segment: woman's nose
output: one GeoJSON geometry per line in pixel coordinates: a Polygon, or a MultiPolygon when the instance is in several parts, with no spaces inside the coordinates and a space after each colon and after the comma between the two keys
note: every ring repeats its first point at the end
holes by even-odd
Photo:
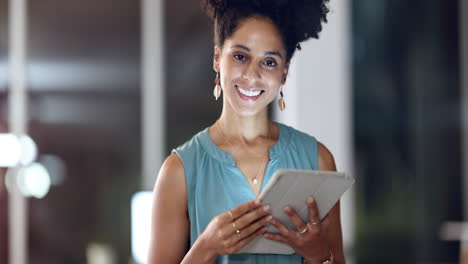
{"type": "Polygon", "coordinates": [[[258,70],[256,63],[251,62],[246,66],[242,75],[243,79],[247,80],[252,81],[261,77],[258,70]]]}

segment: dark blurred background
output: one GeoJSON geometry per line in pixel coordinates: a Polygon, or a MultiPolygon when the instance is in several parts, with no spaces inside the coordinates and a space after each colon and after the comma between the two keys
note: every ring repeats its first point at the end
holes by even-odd
{"type": "Polygon", "coordinates": [[[459,246],[457,242],[441,242],[439,234],[440,226],[446,221],[462,221],[461,115],[460,62],[458,1],[451,0],[445,1],[432,0],[418,1],[379,1],[352,1],[353,35],[354,147],[356,158],[358,181],[356,196],[357,216],[356,247],[357,263],[457,263],[459,246]]]}
{"type": "MultiPolygon", "coordinates": [[[[66,165],[66,173],[60,185],[53,186],[45,199],[29,199],[29,263],[86,263],[86,248],[91,243],[109,244],[116,251],[119,263],[127,263],[130,259],[130,196],[140,188],[140,8],[137,1],[47,1],[28,1],[28,65],[29,133],[36,142],[41,154],[50,154],[61,158],[66,165]]],[[[8,1],[0,0],[1,35],[0,42],[0,62],[6,67],[8,39],[8,1]]],[[[5,78],[0,83],[1,119],[5,120],[7,90],[5,78]]],[[[0,263],[6,263],[6,254],[1,254],[0,263]]],[[[2,223],[8,221],[3,213],[2,223]]],[[[7,205],[2,199],[2,209],[7,205]]]]}
{"type": "MultiPolygon", "coordinates": [[[[358,263],[459,263],[459,242],[440,241],[439,230],[444,221],[462,221],[462,198],[460,61],[458,1],[416,0],[362,0],[351,2],[352,21],[351,46],[352,51],[354,152],[356,172],[356,226],[354,246],[346,252],[358,263]]],[[[115,263],[132,263],[130,249],[130,199],[133,193],[141,189],[141,55],[140,2],[127,0],[44,1],[29,1],[28,18],[29,130],[41,153],[59,157],[67,167],[64,178],[55,185],[44,199],[29,199],[29,263],[87,263],[86,250],[92,244],[110,245],[115,255],[115,263]]],[[[222,104],[212,99],[214,73],[212,67],[212,28],[208,19],[200,10],[198,1],[164,0],[164,44],[166,135],[165,154],[217,119],[222,104]]],[[[0,129],[6,130],[7,110],[8,0],[0,0],[0,129]]],[[[6,189],[2,186],[0,190],[0,263],[7,263],[7,222],[8,206],[6,189]]],[[[3,184],[4,171],[0,171],[0,180],[3,184]]]]}

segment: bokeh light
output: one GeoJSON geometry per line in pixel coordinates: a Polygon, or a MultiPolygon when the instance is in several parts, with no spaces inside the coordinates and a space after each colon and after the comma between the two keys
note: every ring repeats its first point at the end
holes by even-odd
{"type": "Polygon", "coordinates": [[[15,166],[19,164],[24,165],[30,164],[36,160],[37,154],[37,147],[35,142],[30,136],[26,135],[22,135],[18,136],[13,134],[8,133],[6,134],[0,134],[0,167],[11,167],[15,166]]]}
{"type": "Polygon", "coordinates": [[[38,162],[44,166],[47,170],[49,173],[51,181],[51,185],[55,186],[59,185],[63,183],[66,177],[66,172],[67,170],[66,165],[63,159],[56,155],[50,154],[41,154],[39,157],[38,162]]]}
{"type": "Polygon", "coordinates": [[[145,263],[147,256],[149,247],[150,235],[151,207],[152,209],[152,192],[148,191],[142,191],[134,194],[131,201],[131,239],[132,253],[134,260],[138,263],[145,263]]]}
{"type": "Polygon", "coordinates": [[[51,184],[50,176],[46,168],[42,164],[38,163],[33,163],[28,166],[22,168],[18,171],[17,180],[18,187],[22,194],[27,197],[34,197],[40,199],[44,197],[49,191],[51,184]]]}
{"type": "Polygon", "coordinates": [[[21,156],[19,161],[21,165],[26,165],[30,164],[35,161],[37,157],[37,153],[38,153],[36,144],[31,137],[30,137],[26,135],[22,135],[18,137],[21,147],[21,156]]]}
{"type": "Polygon", "coordinates": [[[13,134],[0,134],[0,167],[9,167],[16,166],[18,163],[21,157],[21,144],[18,138],[18,137],[13,134]]]}

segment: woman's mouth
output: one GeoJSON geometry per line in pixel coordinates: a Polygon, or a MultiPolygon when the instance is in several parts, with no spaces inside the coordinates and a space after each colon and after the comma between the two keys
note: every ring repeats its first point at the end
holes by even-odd
{"type": "Polygon", "coordinates": [[[250,101],[254,101],[258,99],[264,91],[265,90],[255,89],[245,89],[236,85],[235,86],[235,87],[241,99],[250,101]]]}

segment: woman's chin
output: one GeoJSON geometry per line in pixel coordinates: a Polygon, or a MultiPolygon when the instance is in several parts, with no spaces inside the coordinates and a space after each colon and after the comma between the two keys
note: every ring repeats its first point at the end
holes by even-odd
{"type": "Polygon", "coordinates": [[[250,101],[246,101],[238,98],[235,98],[239,100],[229,100],[225,101],[225,103],[229,103],[231,106],[231,110],[239,116],[244,117],[248,117],[255,116],[265,111],[267,111],[269,103],[265,102],[265,100],[258,100],[254,102],[250,101]]]}
{"type": "Polygon", "coordinates": [[[262,107],[255,105],[253,106],[247,106],[249,107],[243,106],[238,106],[234,108],[235,113],[240,116],[245,117],[250,117],[255,116],[261,113],[262,112],[267,110],[267,106],[262,107]]]}

